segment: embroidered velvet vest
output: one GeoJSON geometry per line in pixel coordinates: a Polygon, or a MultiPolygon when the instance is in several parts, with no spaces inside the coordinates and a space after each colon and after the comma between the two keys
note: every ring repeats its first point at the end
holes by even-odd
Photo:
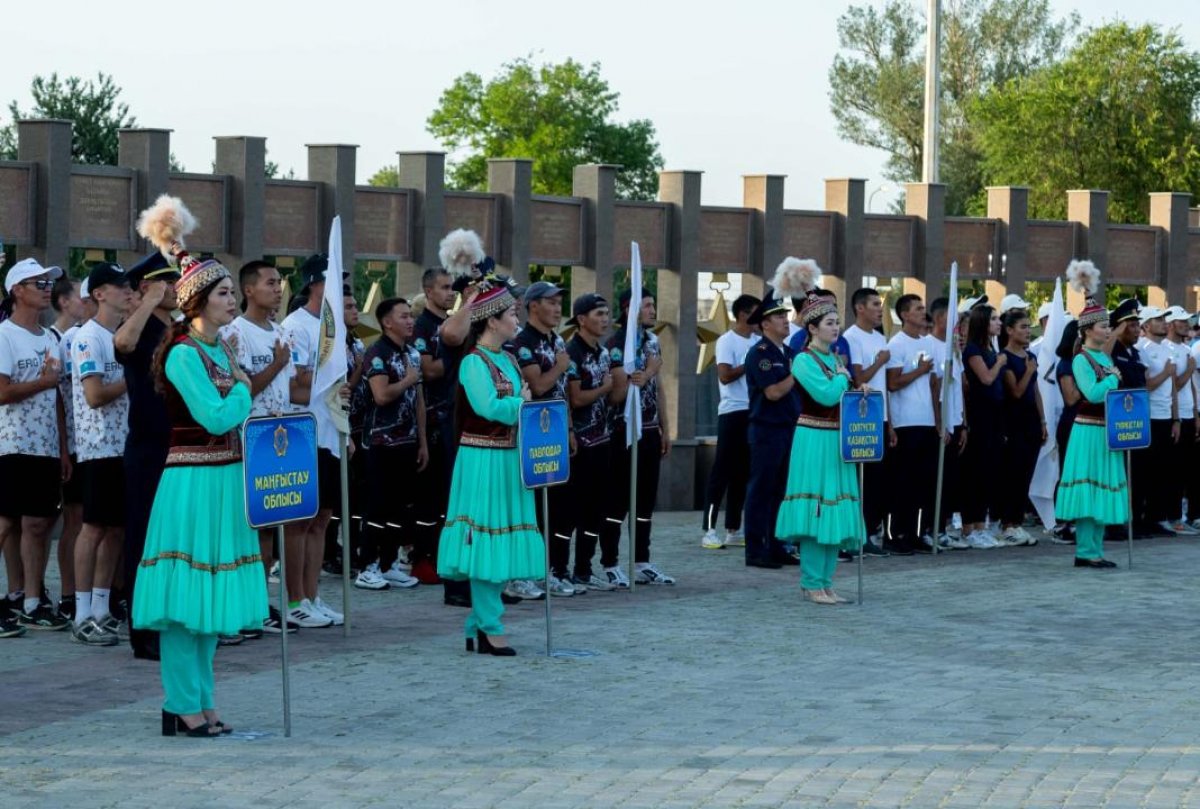
{"type": "MultiPolygon", "coordinates": [[[[797,425],[821,429],[838,429],[840,425],[840,404],[829,406],[817,402],[803,385],[797,384],[797,388],[801,402],[801,414],[797,420],[797,425]]],[[[832,380],[835,375],[817,355],[810,349],[806,348],[803,353],[810,355],[827,378],[832,380]]]]}
{"type": "MultiPolygon", "coordinates": [[[[211,465],[225,465],[240,462],[242,458],[241,440],[236,428],[220,436],[213,436],[193,418],[182,396],[172,383],[167,378],[165,396],[171,427],[167,466],[178,465],[198,466],[211,465]]],[[[177,340],[170,350],[174,350],[180,346],[188,346],[194,349],[201,359],[210,380],[223,399],[237,382],[231,373],[214,362],[204,349],[190,336],[183,336],[177,340]]]]}
{"type": "MultiPolygon", "coordinates": [[[[1104,402],[1096,403],[1091,402],[1085,397],[1081,397],[1074,422],[1094,426],[1105,426],[1106,411],[1104,402]]],[[[1085,349],[1081,349],[1081,353],[1090,365],[1098,380],[1103,380],[1108,370],[1093,358],[1085,349]]]]}
{"type": "MultiPolygon", "coordinates": [[[[471,407],[469,398],[463,396],[463,402],[466,409],[463,419],[459,445],[495,449],[511,449],[516,447],[516,427],[489,420],[476,413],[471,407]]],[[[486,352],[477,349],[472,353],[483,360],[488,369],[498,397],[502,398],[514,395],[514,389],[512,383],[486,352]]]]}

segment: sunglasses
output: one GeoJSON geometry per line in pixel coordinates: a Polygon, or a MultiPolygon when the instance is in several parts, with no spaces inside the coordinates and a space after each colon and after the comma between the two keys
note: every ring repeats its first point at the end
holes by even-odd
{"type": "Polygon", "coordinates": [[[43,291],[49,290],[53,288],[55,282],[53,280],[45,279],[36,279],[19,282],[20,284],[33,286],[37,289],[43,291]]]}

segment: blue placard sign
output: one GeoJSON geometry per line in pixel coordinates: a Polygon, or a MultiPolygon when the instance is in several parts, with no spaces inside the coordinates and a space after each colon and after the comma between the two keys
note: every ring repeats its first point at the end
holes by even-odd
{"type": "Polygon", "coordinates": [[[882,391],[848,391],[842,395],[840,403],[840,444],[842,461],[849,463],[868,463],[883,461],[885,445],[884,430],[884,399],[882,391]]]}
{"type": "Polygon", "coordinates": [[[1109,391],[1106,396],[1106,430],[1108,449],[1116,451],[1136,450],[1149,447],[1151,441],[1149,392],[1145,389],[1126,389],[1122,390],[1109,391]]]}
{"type": "Polygon", "coordinates": [[[307,412],[287,415],[249,418],[243,425],[244,457],[244,483],[247,520],[251,527],[259,528],[314,518],[319,510],[316,425],[314,417],[307,412]]]}
{"type": "Polygon", "coordinates": [[[569,437],[570,429],[568,408],[564,400],[528,401],[521,406],[518,422],[518,442],[521,460],[521,472],[523,485],[527,488],[540,488],[565,483],[569,477],[569,437]]]}

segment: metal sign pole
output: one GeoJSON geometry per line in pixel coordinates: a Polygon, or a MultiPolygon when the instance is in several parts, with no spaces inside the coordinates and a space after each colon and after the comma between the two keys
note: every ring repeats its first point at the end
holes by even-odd
{"type": "MultiPolygon", "coordinates": [[[[859,549],[857,564],[857,603],[860,607],[863,602],[863,570],[865,551],[865,545],[869,538],[869,530],[864,519],[864,531],[863,542],[859,549]]],[[[864,487],[864,464],[857,464],[860,504],[865,506],[864,487]]]]}
{"type": "Polygon", "coordinates": [[[279,593],[280,603],[279,608],[281,619],[281,643],[283,706],[285,737],[291,737],[290,690],[288,644],[288,604],[286,580],[286,573],[287,569],[285,531],[281,523],[275,527],[275,535],[279,550],[279,593]]]}
{"type": "Polygon", "coordinates": [[[1127,482],[1128,513],[1127,526],[1127,535],[1128,567],[1132,569],[1133,549],[1133,500],[1132,493],[1131,452],[1127,450],[1125,453],[1127,482]]]}
{"type": "Polygon", "coordinates": [[[550,521],[548,497],[548,487],[543,487],[541,491],[542,498],[543,532],[546,565],[544,586],[545,594],[546,655],[551,658],[552,654],[551,602],[552,598],[550,587],[551,568],[550,553],[550,521]]]}
{"type": "Polygon", "coordinates": [[[640,437],[634,434],[630,449],[630,480],[628,526],[629,535],[628,542],[628,558],[627,562],[629,583],[629,590],[633,591],[635,578],[634,571],[634,563],[637,522],[636,511],[637,503],[638,453],[640,437]]]}

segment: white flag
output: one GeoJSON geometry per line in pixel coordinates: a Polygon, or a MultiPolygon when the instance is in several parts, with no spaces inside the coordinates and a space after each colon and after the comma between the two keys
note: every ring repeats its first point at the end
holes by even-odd
{"type": "Polygon", "coordinates": [[[344,320],[343,273],[342,244],[340,216],[334,216],[329,238],[328,265],[325,275],[324,293],[320,317],[319,335],[310,400],[310,408],[325,407],[340,432],[349,433],[348,419],[337,392],[347,377],[346,342],[347,331],[344,320]]]}
{"type": "MultiPolygon", "coordinates": [[[[640,310],[642,295],[642,271],[639,246],[637,242],[631,242],[631,289],[629,305],[626,320],[626,332],[623,359],[623,367],[626,374],[631,376],[637,370],[638,356],[640,348],[640,310]]],[[[627,447],[640,440],[642,433],[640,388],[630,383],[625,404],[626,440],[627,447]]]]}
{"type": "Polygon", "coordinates": [[[1064,405],[1055,377],[1055,371],[1058,360],[1057,350],[1066,322],[1066,314],[1062,296],[1061,279],[1056,279],[1050,314],[1048,318],[1036,359],[1038,364],[1038,388],[1042,401],[1048,436],[1040,451],[1029,491],[1029,498],[1047,530],[1053,528],[1056,523],[1054,498],[1062,461],[1056,439],[1056,427],[1064,405]]]}
{"type": "Polygon", "coordinates": [[[950,384],[960,384],[954,373],[955,343],[956,339],[957,321],[958,266],[956,261],[953,261],[950,270],[946,336],[945,341],[945,364],[943,369],[934,369],[943,376],[941,388],[941,400],[940,404],[943,430],[950,431],[951,418],[950,409],[950,384]]]}

